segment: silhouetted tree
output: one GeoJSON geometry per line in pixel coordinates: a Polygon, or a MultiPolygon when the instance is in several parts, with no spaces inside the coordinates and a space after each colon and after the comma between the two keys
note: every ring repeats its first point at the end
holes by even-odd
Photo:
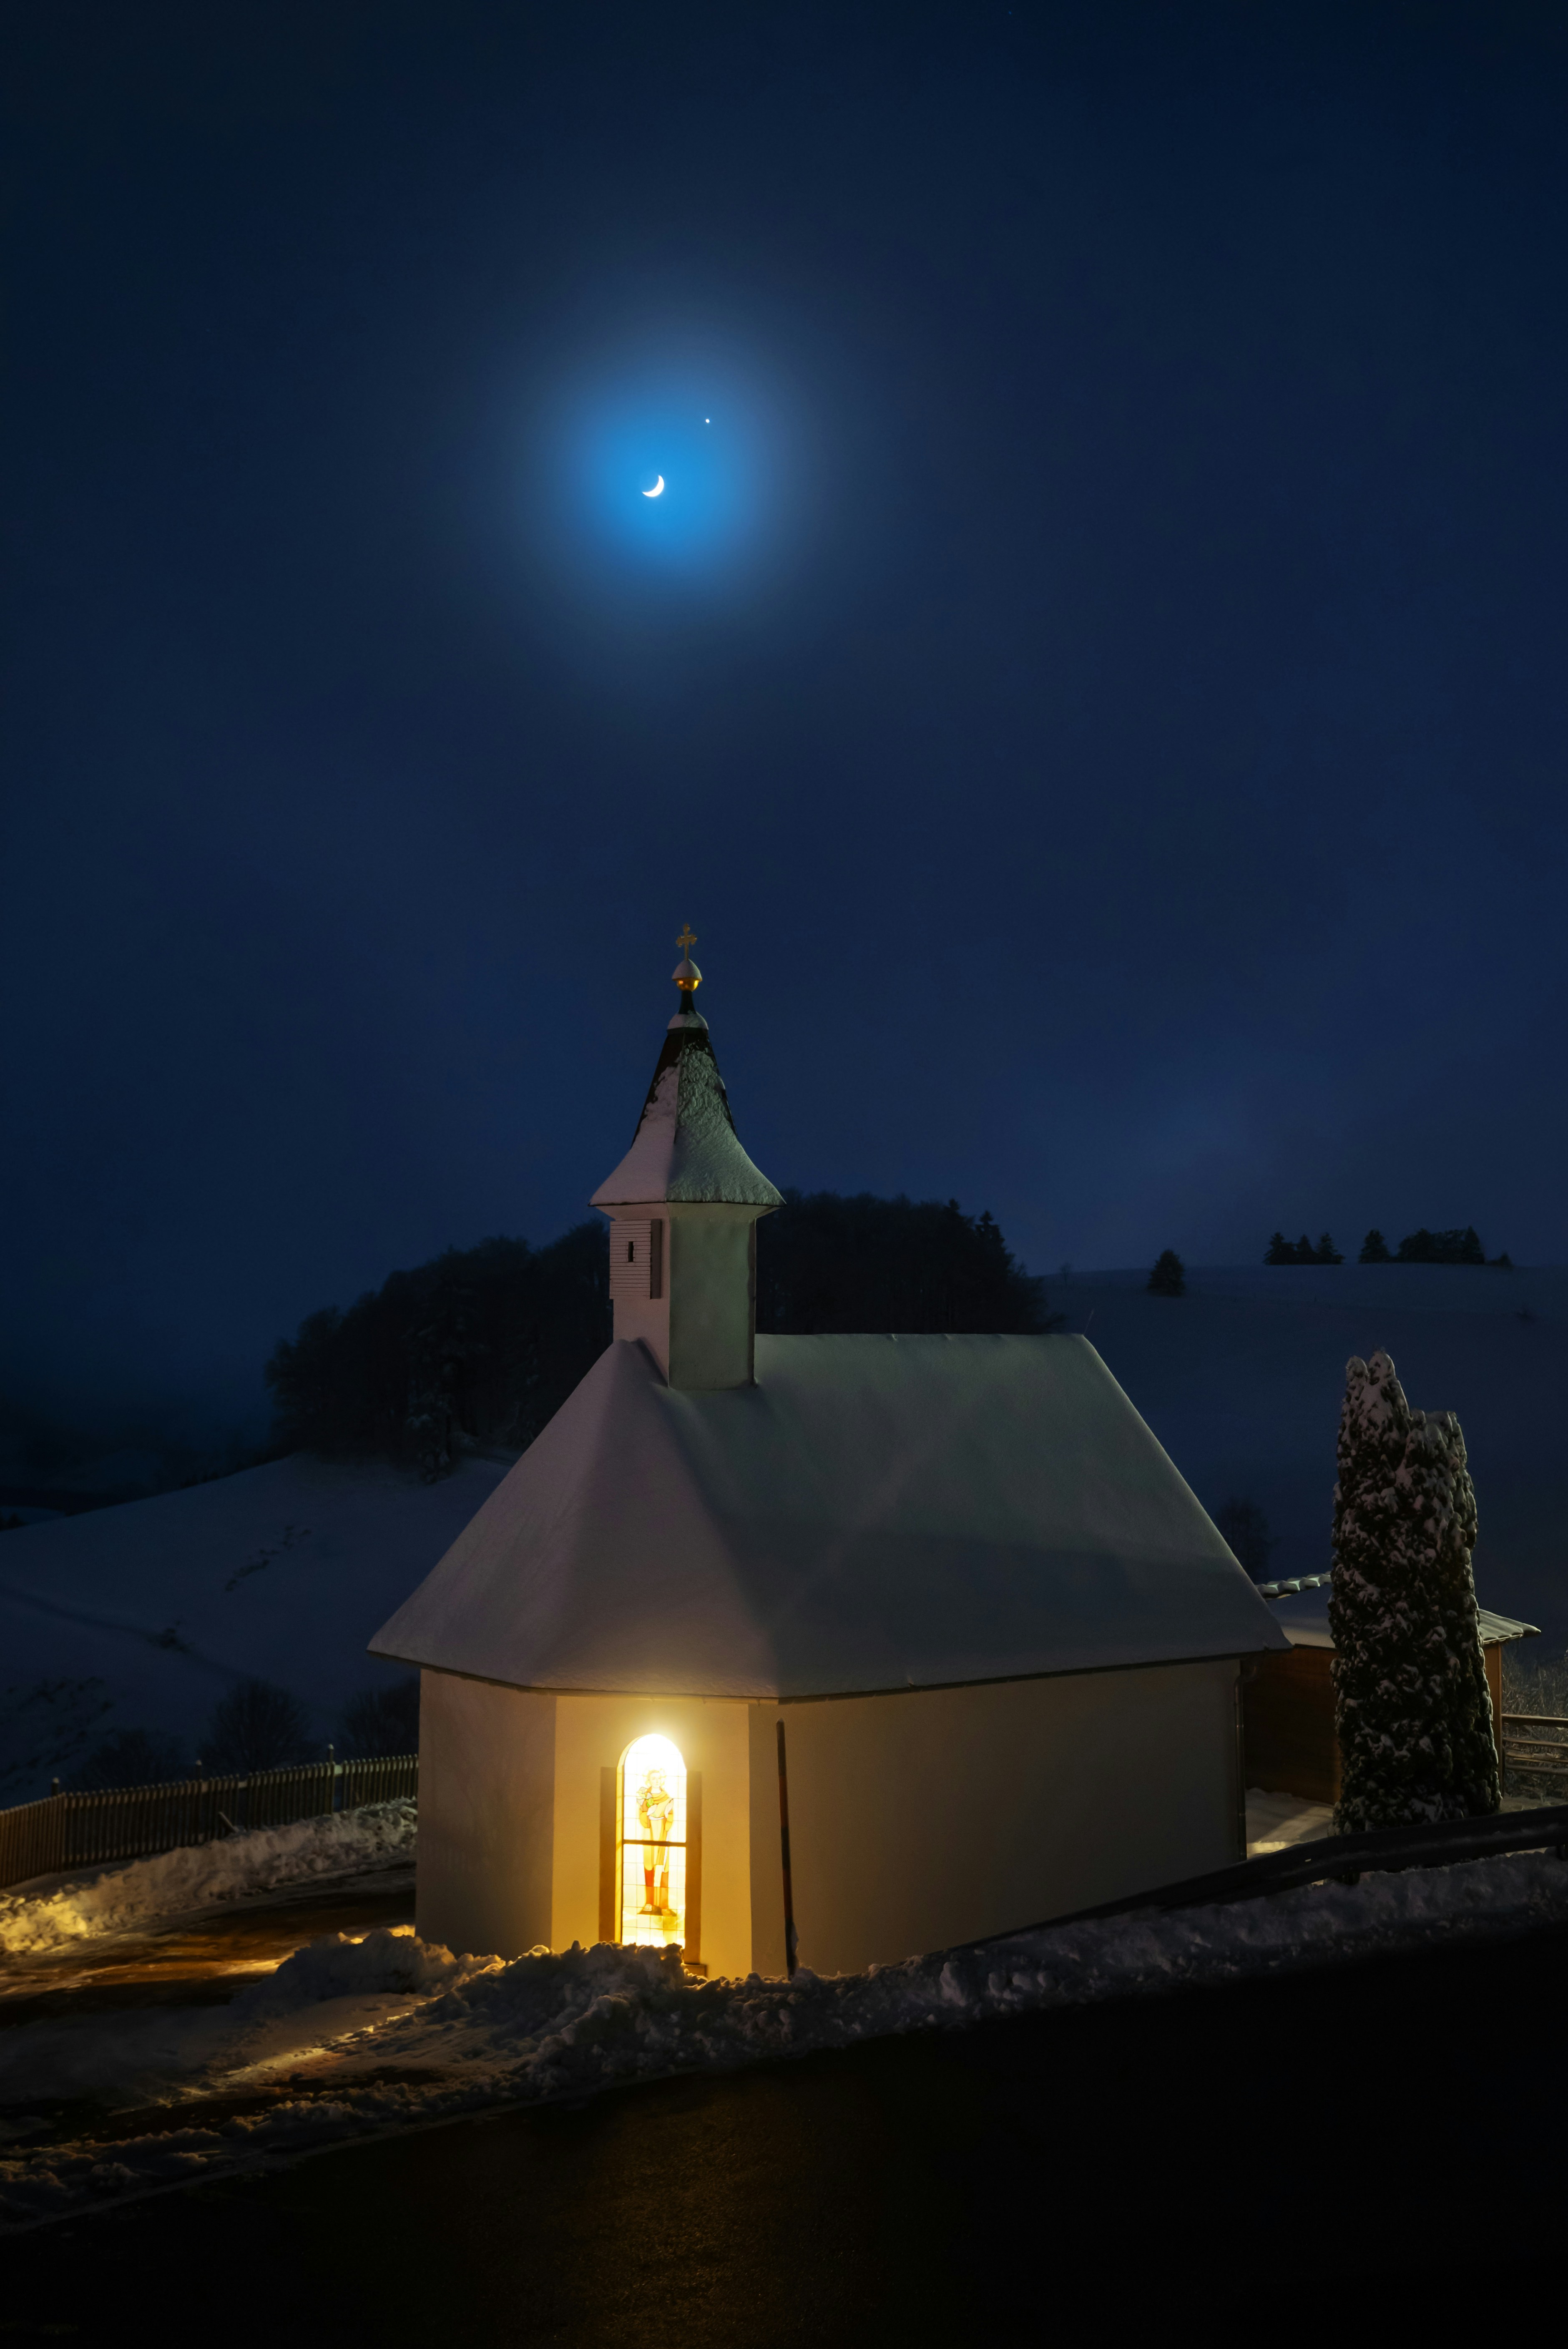
{"type": "Polygon", "coordinates": [[[340,1755],[351,1757],[409,1754],[419,1750],[419,1681],[412,1674],[393,1683],[366,1686],[356,1694],[344,1708],[337,1744],[340,1755]]]}
{"type": "Polygon", "coordinates": [[[1454,1414],[1411,1412],[1389,1357],[1379,1351],[1367,1362],[1350,1360],[1339,1434],[1328,1620],[1336,1649],[1332,1670],[1343,1781],[1335,1826],[1342,1833],[1485,1815],[1501,1808],[1498,1764],[1471,1567],[1477,1519],[1461,1431],[1454,1414]]]}
{"type": "Polygon", "coordinates": [[[86,1790],[164,1784],[191,1775],[191,1762],[185,1742],[164,1733],[136,1729],[116,1731],[92,1749],[68,1780],[72,1789],[86,1790]]]}
{"type": "Polygon", "coordinates": [[[758,1226],[758,1332],[783,1334],[963,1332],[1027,1333],[1049,1328],[1043,1281],[1016,1263],[992,1215],[965,1216],[957,1204],[789,1191],[783,1207],[758,1226]]]}
{"type": "Polygon", "coordinates": [[[1180,1297],[1185,1294],[1184,1265],[1174,1250],[1167,1249],[1161,1252],[1153,1268],[1147,1284],[1149,1292],[1161,1296],[1180,1297]]]}
{"type": "Polygon", "coordinates": [[[1255,1582],[1266,1579],[1270,1554],[1274,1545],[1264,1512],[1253,1503],[1243,1498],[1234,1497],[1226,1501],[1214,1514],[1214,1523],[1241,1565],[1255,1582]]]}
{"type": "Polygon", "coordinates": [[[280,1443],[332,1455],[377,1454],[418,1465],[431,1478],[449,1472],[467,1445],[524,1446],[552,1414],[610,1340],[606,1226],[597,1221],[575,1227],[549,1247],[535,1251],[522,1239],[493,1238],[466,1251],[452,1250],[413,1271],[397,1272],[345,1312],[330,1307],[305,1319],[294,1340],[281,1342],[266,1367],[280,1443]]]}
{"type": "Polygon", "coordinates": [[[257,1678],[240,1680],[213,1710],[203,1742],[203,1758],[209,1773],[220,1775],[271,1768],[315,1757],[318,1742],[312,1739],[308,1716],[303,1704],[288,1692],[257,1678]]]}
{"type": "Polygon", "coordinates": [[[1324,1234],[1322,1244],[1330,1253],[1322,1256],[1305,1233],[1293,1244],[1276,1230],[1272,1238],[1264,1261],[1271,1265],[1310,1265],[1322,1261],[1337,1263],[1344,1259],[1333,1249],[1331,1236],[1324,1234]]]}
{"type": "Polygon", "coordinates": [[[1367,1232],[1359,1251],[1358,1261],[1363,1264],[1385,1264],[1393,1260],[1384,1237],[1380,1231],[1375,1227],[1367,1232]]]}
{"type": "Polygon", "coordinates": [[[1344,1261],[1343,1254],[1336,1248],[1330,1234],[1325,1232],[1320,1236],[1314,1260],[1319,1264],[1338,1265],[1344,1261]]]}
{"type": "Polygon", "coordinates": [[[1421,1227],[1400,1241],[1396,1260],[1405,1263],[1485,1265],[1484,1248],[1473,1226],[1436,1231],[1421,1227]]]}

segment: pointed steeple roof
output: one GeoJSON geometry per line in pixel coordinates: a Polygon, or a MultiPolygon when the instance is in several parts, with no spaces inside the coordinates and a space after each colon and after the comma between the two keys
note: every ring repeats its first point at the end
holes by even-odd
{"type": "Polygon", "coordinates": [[[739,1142],[705,1019],[695,1008],[695,993],[702,976],[688,953],[696,940],[688,926],[677,941],[684,954],[672,977],[681,991],[681,1008],[671,1020],[631,1148],[621,1163],[592,1195],[591,1205],[600,1207],[661,1203],[726,1203],[771,1208],[782,1205],[782,1195],[748,1158],[739,1142]]]}

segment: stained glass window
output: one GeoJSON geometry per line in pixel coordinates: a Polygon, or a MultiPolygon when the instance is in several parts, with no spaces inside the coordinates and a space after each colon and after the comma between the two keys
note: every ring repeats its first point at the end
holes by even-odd
{"type": "Polygon", "coordinates": [[[621,1942],[660,1947],[685,1941],[686,1901],[686,1770],[679,1750],[667,1738],[651,1733],[634,1741],[624,1753],[620,1768],[618,1861],[621,1942]]]}

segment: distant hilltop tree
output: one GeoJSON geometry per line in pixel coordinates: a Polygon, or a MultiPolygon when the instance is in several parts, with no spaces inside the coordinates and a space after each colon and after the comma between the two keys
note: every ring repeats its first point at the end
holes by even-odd
{"type": "Polygon", "coordinates": [[[1478,1520],[1460,1423],[1453,1413],[1411,1411],[1388,1356],[1378,1351],[1369,1361],[1349,1361],[1339,1435],[1328,1618],[1335,1651],[1332,1671],[1343,1776],[1335,1829],[1346,1833],[1493,1814],[1501,1807],[1498,1764],[1471,1565],[1478,1520]]]}
{"type": "Polygon", "coordinates": [[[1161,1252],[1151,1271],[1147,1285],[1150,1294],[1180,1298],[1185,1294],[1185,1278],[1183,1262],[1174,1250],[1167,1249],[1161,1252]]]}
{"type": "MultiPolygon", "coordinates": [[[[346,1310],[329,1307],[309,1316],[265,1366],[276,1412],[274,1438],[281,1450],[307,1449],[330,1456],[377,1456],[418,1468],[428,1480],[449,1474],[466,1452],[481,1447],[522,1450],[575,1388],[611,1340],[607,1228],[595,1219],[539,1250],[521,1238],[496,1237],[392,1276],[346,1310]]],[[[1043,1283],[1015,1260],[993,1216],[968,1216],[956,1204],[795,1192],[758,1227],[758,1330],[765,1333],[1035,1332],[1050,1328],[1043,1283]]]]}
{"type": "Polygon", "coordinates": [[[1296,1243],[1290,1243],[1277,1229],[1271,1238],[1264,1261],[1267,1265],[1325,1264],[1337,1265],[1344,1261],[1343,1254],[1336,1248],[1332,1237],[1327,1231],[1322,1234],[1315,1247],[1305,1233],[1296,1243]]]}
{"type": "Polygon", "coordinates": [[[1385,1264],[1393,1260],[1386,1240],[1381,1231],[1375,1227],[1367,1232],[1358,1254],[1358,1262],[1365,1264],[1385,1264]]]}
{"type": "Polygon", "coordinates": [[[1274,1545],[1264,1512],[1255,1504],[1242,1497],[1232,1497],[1214,1513],[1213,1522],[1238,1561],[1255,1582],[1265,1579],[1270,1555],[1274,1545]]]}
{"type": "Polygon", "coordinates": [[[1483,1246],[1473,1226],[1459,1229],[1430,1231],[1422,1226],[1399,1242],[1397,1261],[1403,1263],[1484,1265],[1486,1261],[1483,1246]]]}

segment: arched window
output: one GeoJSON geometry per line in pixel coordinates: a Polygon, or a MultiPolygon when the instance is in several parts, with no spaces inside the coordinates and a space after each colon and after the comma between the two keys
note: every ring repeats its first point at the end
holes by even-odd
{"type": "Polygon", "coordinates": [[[662,1948],[686,1940],[687,1879],[687,1774],[680,1751],[665,1737],[650,1733],[634,1741],[624,1753],[619,1768],[617,1854],[619,1940],[627,1943],[662,1948]]]}

